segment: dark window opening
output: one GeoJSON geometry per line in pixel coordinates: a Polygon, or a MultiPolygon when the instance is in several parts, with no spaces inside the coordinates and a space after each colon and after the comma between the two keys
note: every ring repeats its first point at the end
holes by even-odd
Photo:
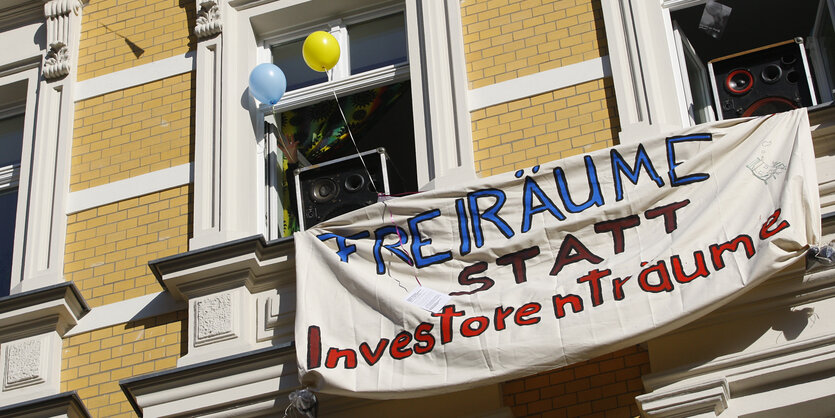
{"type": "Polygon", "coordinates": [[[829,0],[800,0],[789,2],[782,0],[722,0],[718,2],[732,9],[721,36],[715,37],[699,27],[706,5],[694,6],[671,12],[680,58],[687,65],[682,69],[688,95],[690,115],[694,122],[701,123],[717,118],[753,116],[832,100],[832,86],[835,51],[831,48],[835,41],[829,0]],[[781,43],[788,45],[758,52],[754,50],[781,43]],[[708,70],[711,61],[714,69],[713,87],[708,70]],[[798,57],[798,63],[789,62],[794,58],[786,58],[791,53],[798,57]],[[742,86],[737,82],[750,82],[750,86],[742,86]],[[803,40],[800,44],[793,42],[797,37],[803,40]],[[811,80],[811,90],[807,81],[807,75],[811,80]],[[807,62],[800,62],[804,54],[807,62]]]}

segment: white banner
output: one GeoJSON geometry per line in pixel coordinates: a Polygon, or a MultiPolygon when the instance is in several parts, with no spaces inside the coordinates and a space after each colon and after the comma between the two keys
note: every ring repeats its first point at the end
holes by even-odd
{"type": "Polygon", "coordinates": [[[297,278],[296,346],[302,384],[324,392],[373,398],[415,397],[476,386],[553,369],[644,341],[699,318],[802,257],[808,245],[820,240],[820,214],[814,157],[805,109],[754,119],[725,121],[688,129],[673,136],[606,149],[464,184],[457,190],[440,190],[379,203],[347,214],[295,235],[297,278]]]}

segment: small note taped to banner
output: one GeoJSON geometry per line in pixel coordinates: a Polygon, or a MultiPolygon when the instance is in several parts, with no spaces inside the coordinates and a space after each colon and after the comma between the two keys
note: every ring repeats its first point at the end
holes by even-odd
{"type": "Polygon", "coordinates": [[[446,305],[450,298],[450,296],[426,287],[418,286],[404,298],[406,301],[430,312],[437,313],[446,305]]]}

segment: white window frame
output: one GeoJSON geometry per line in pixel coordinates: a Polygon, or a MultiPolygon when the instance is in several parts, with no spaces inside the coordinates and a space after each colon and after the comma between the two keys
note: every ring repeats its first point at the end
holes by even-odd
{"type": "MultiPolygon", "coordinates": [[[[348,9],[371,13],[398,7],[404,11],[408,46],[408,67],[397,66],[370,71],[333,84],[341,95],[379,84],[379,80],[389,77],[392,82],[403,76],[411,79],[418,185],[423,190],[454,185],[462,179],[475,177],[467,97],[467,84],[459,1],[453,0],[382,0],[374,2],[357,0],[330,2],[326,0],[197,0],[200,14],[205,6],[219,12],[205,14],[214,28],[224,28],[198,40],[196,64],[197,75],[194,182],[195,197],[193,237],[188,244],[192,250],[258,234],[268,239],[280,238],[274,226],[282,222],[273,215],[278,210],[270,207],[269,159],[275,157],[264,130],[265,111],[247,93],[247,75],[257,64],[271,60],[264,41],[300,28],[299,23],[321,23],[348,18],[319,9],[348,9]]],[[[310,86],[285,94],[278,106],[298,106],[308,100],[314,102],[331,95],[330,87],[310,86]]]]}
{"type": "Polygon", "coordinates": [[[0,193],[13,189],[17,189],[17,207],[15,215],[15,235],[13,243],[13,249],[10,284],[10,289],[5,289],[10,293],[21,283],[22,277],[21,273],[23,262],[25,228],[26,224],[25,219],[27,204],[26,194],[21,192],[26,190],[26,186],[29,182],[30,164],[32,151],[34,119],[38,76],[37,62],[31,62],[26,65],[11,69],[0,75],[0,87],[21,82],[26,82],[26,94],[22,99],[24,103],[0,110],[0,119],[24,114],[20,163],[0,168],[0,193]]]}
{"type": "MultiPolygon", "coordinates": [[[[334,93],[339,97],[410,79],[410,67],[408,56],[404,62],[387,65],[357,74],[350,74],[350,35],[348,26],[402,13],[405,21],[405,4],[386,6],[370,11],[346,16],[340,19],[323,22],[312,23],[304,27],[264,39],[259,50],[259,63],[272,62],[271,46],[302,39],[313,31],[320,30],[328,32],[336,38],[341,48],[340,60],[328,75],[331,80],[287,92],[276,105],[261,104],[258,110],[267,121],[271,115],[333,99],[334,93]]],[[[267,184],[264,210],[268,216],[268,237],[277,238],[281,236],[281,229],[283,222],[283,209],[279,203],[281,190],[281,176],[289,173],[279,173],[278,166],[281,154],[274,132],[265,132],[263,145],[266,163],[265,171],[267,184]]]]}
{"type": "Polygon", "coordinates": [[[26,0],[0,14],[0,27],[9,28],[0,33],[0,42],[16,46],[0,56],[0,85],[26,80],[27,86],[24,109],[24,129],[18,180],[18,194],[10,292],[14,294],[65,282],[63,275],[66,234],[66,222],[65,205],[68,193],[70,157],[73,125],[75,71],[81,20],[81,1],[47,3],[47,9],[42,0],[26,0]],[[60,39],[66,53],[59,57],[53,57],[50,42],[60,39]],[[57,11],[62,12],[60,16],[50,14],[57,11]]]}

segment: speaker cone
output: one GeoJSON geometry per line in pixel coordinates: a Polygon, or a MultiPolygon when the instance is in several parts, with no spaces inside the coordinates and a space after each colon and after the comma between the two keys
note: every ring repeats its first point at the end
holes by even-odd
{"type": "Polygon", "coordinates": [[[731,94],[740,95],[747,93],[753,86],[753,76],[748,70],[742,69],[731,71],[725,81],[725,87],[731,94]]]}
{"type": "Polygon", "coordinates": [[[757,116],[762,116],[775,113],[796,109],[798,106],[791,101],[782,97],[767,97],[754,102],[742,115],[742,117],[757,116]]]}
{"type": "Polygon", "coordinates": [[[347,191],[352,192],[360,191],[365,184],[365,177],[358,173],[353,173],[346,178],[344,182],[344,186],[347,191]]]}
{"type": "Polygon", "coordinates": [[[332,200],[338,195],[338,188],[336,183],[332,180],[328,178],[318,178],[310,185],[310,196],[311,200],[317,203],[324,203],[332,200]]]}
{"type": "Polygon", "coordinates": [[[762,71],[761,74],[763,81],[769,84],[773,84],[777,82],[781,78],[783,71],[778,65],[774,64],[767,65],[762,71]]]}

